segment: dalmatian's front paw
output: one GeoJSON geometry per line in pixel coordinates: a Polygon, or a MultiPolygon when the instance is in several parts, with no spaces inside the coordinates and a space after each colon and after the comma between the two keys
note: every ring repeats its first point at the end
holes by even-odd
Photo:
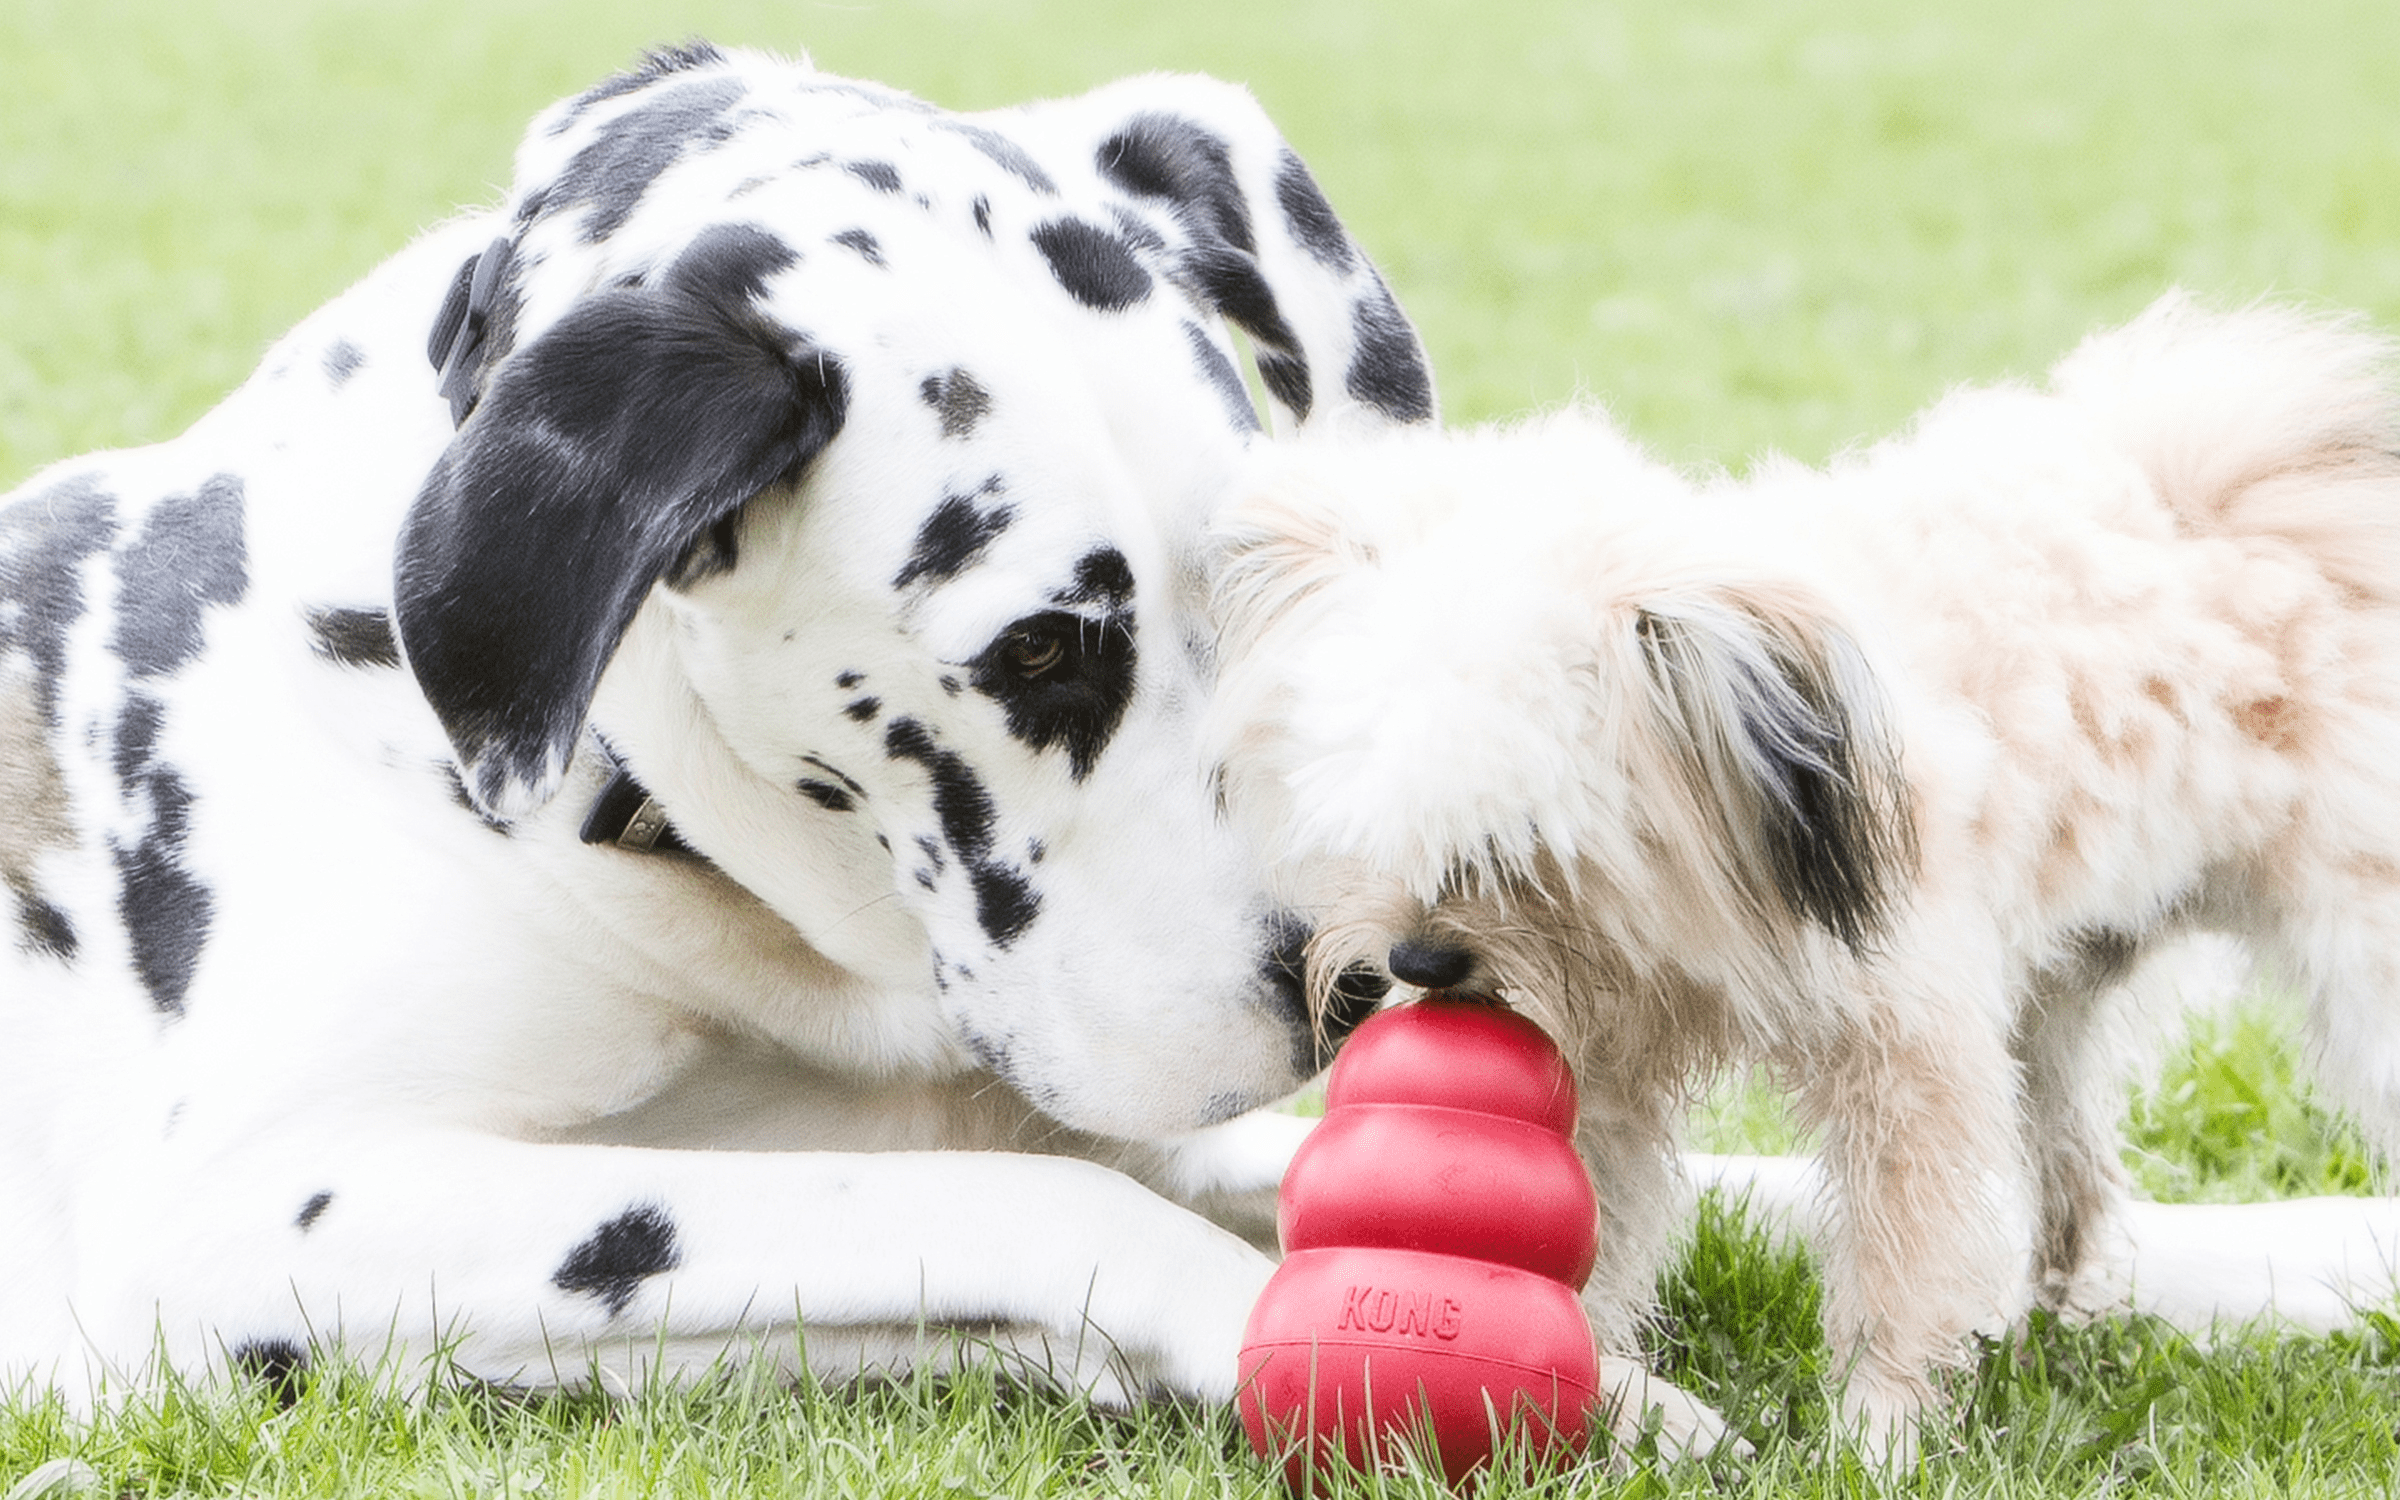
{"type": "Polygon", "coordinates": [[[1170,1284],[1164,1288],[1165,1315],[1160,1322],[1152,1382],[1163,1394],[1215,1404],[1231,1403],[1237,1389],[1240,1345],[1251,1311],[1276,1268],[1271,1259],[1242,1240],[1211,1226],[1212,1251],[1168,1268],[1170,1284]]]}

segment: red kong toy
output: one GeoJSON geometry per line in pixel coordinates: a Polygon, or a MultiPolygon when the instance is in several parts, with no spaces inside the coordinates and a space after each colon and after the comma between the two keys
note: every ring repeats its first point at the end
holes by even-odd
{"type": "Polygon", "coordinates": [[[1254,1309],[1243,1338],[1240,1412],[1260,1454],[1288,1453],[1287,1476],[1296,1492],[1310,1490],[1313,1471],[1335,1457],[1357,1468],[1429,1434],[1452,1485],[1490,1458],[1500,1433],[1516,1427],[1537,1459],[1578,1451],[1597,1403],[1595,1346],[1576,1294],[1597,1255],[1595,1197],[1571,1141],[1577,1094],[1561,1053],[1533,1023],[1497,1005],[1435,997],[1370,1017],[1338,1056],[1328,1084],[1326,1118],[1292,1161],[1279,1200],[1279,1233],[1286,1256],[1254,1309]]]}

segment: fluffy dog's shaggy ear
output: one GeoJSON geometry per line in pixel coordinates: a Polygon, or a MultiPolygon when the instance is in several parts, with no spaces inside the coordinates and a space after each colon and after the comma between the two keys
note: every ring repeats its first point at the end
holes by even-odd
{"type": "Polygon", "coordinates": [[[841,428],[848,400],[842,367],[823,351],[766,317],[754,303],[768,278],[794,261],[788,246],[754,226],[723,226],[698,239],[655,284],[596,292],[496,367],[472,415],[426,479],[398,540],[395,612],[407,660],[459,754],[462,781],[481,809],[504,820],[534,811],[556,791],[605,665],[654,581],[731,560],[731,523],[742,505],[765,488],[794,481],[841,428]]]}
{"type": "Polygon", "coordinates": [[[1651,707],[1671,743],[1685,785],[1746,905],[1818,925],[1858,953],[1880,935],[1915,868],[1916,852],[1907,791],[1879,690],[1856,644],[1794,602],[1751,591],[1656,603],[1635,615],[1634,627],[1648,672],[1651,707]]]}

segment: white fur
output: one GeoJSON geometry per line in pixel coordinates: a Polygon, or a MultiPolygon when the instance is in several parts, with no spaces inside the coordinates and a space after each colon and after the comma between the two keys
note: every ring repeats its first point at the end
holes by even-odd
{"type": "MultiPolygon", "coordinates": [[[[546,113],[529,129],[510,206],[441,226],[290,333],[242,390],[172,443],[58,466],[0,506],[31,538],[81,482],[110,496],[117,540],[83,561],[49,721],[33,654],[0,650],[0,790],[0,931],[0,1377],[51,1382],[75,1399],[141,1373],[155,1350],[188,1372],[280,1348],[414,1359],[445,1343],[468,1373],[521,1384],[692,1371],[753,1344],[831,1375],[947,1356],[954,1324],[1016,1366],[1119,1399],[1153,1389],[1228,1397],[1243,1318],[1266,1276],[1271,1196],[1297,1127],[1233,1118],[1295,1089],[1310,1069],[1308,1018],[1273,968],[1275,919],[1254,855],[1217,821],[1194,738],[1209,671],[1198,594],[1199,528],[1247,438],[1197,357],[1229,337],[1178,275],[1186,222],[1101,180],[1098,143],[1143,111],[1195,122],[1223,145],[1271,289],[1317,392],[1311,422],[1377,427],[1390,418],[1345,389],[1359,299],[1388,299],[1370,263],[1297,244],[1276,193],[1288,152],[1247,94],[1203,79],[1137,79],[1081,99],[963,118],[796,64],[740,54],[546,113]],[[468,781],[506,832],[458,802],[453,746],[407,670],[321,660],[310,609],[393,609],[395,537],[455,432],[424,348],[461,261],[514,235],[520,352],[612,288],[653,286],[705,230],[747,224],[794,250],[748,311],[842,361],[847,420],[797,484],[772,484],[741,509],[735,566],[647,592],[576,734],[525,786],[468,781]],[[999,704],[959,678],[1012,619],[1059,604],[1077,558],[1106,543],[1126,560],[1141,651],[1130,704],[1086,777],[1012,735],[999,704]],[[126,552],[160,508],[222,474],[240,483],[246,588],[200,609],[198,654],[172,672],[135,678],[114,649],[126,552]],[[125,716],[139,695],[162,705],[146,764],[172,771],[191,799],[169,854],[209,903],[188,984],[171,1011],[137,963],[125,853],[162,827],[156,788],[126,774],[125,716]],[[693,78],[739,82],[740,108],[697,124],[614,228],[540,195],[626,116],[693,78]],[[987,798],[991,849],[1040,899],[1038,918],[1009,938],[984,921],[926,759],[887,754],[887,728],[907,715],[987,798]],[[1063,212],[1109,224],[1151,224],[1149,298],[1110,312],[1077,305],[1027,236],[1063,212]],[[586,845],[577,830],[608,774],[603,735],[706,861],[586,845]],[[929,514],[1000,475],[1014,520],[950,580],[894,586],[929,514]],[[947,433],[924,382],[965,368],[989,398],[971,432],[947,433]],[[846,812],[794,792],[819,762],[855,777],[846,812]],[[72,953],[43,949],[33,897],[72,922],[72,953]],[[1047,190],[985,148],[1009,140],[1051,180],[1047,190]],[[612,1254],[635,1274],[592,1285],[612,1254]]],[[[46,579],[0,535],[0,598],[46,579]]],[[[582,562],[527,554],[524,577],[550,584],[582,562]]]]}
{"type": "MultiPolygon", "coordinates": [[[[1899,1450],[1970,1330],[1995,1327],[2037,1299],[2062,1307],[2147,1306],[2189,1317],[2264,1308],[2249,1253],[2206,1266],[2174,1249],[2175,1210],[2123,1216],[2113,995],[2142,954],[2203,927],[2240,935],[2304,986],[2318,1074],[2391,1146],[2400,1117],[2400,437],[2387,343],[2350,323],[2266,307],[2215,316],[2171,295],[2126,329],[2094,337],[2059,366],[2047,389],[1965,390],[1932,407],[1906,435],[1814,470],[1775,459],[1745,478],[1686,479],[1649,459],[1597,412],[1573,410],[1510,429],[1282,444],[1222,522],[1225,665],[1213,738],[1234,813],[1273,848],[1321,925],[1313,967],[1335,968],[1409,940],[1472,952],[1470,986],[1499,991],[1554,1027],[1581,1062],[1584,1148],[1603,1202],[1602,1261],[1585,1294],[1607,1347],[1631,1354],[1674,1214],[1670,1146],[1684,1091],[1726,1058],[1761,1059],[1796,1089],[1806,1120],[1825,1131],[1827,1330],[1848,1370],[1847,1410],[1899,1450]],[[1837,762],[1815,779],[1799,861],[1778,864],[1775,783],[1798,755],[1837,762]]],[[[2327,1276],[2359,1289],[2391,1241],[2361,1205],[2327,1276]]],[[[2301,1219],[2255,1214],[2243,1242],[2315,1264],[2301,1219]]]]}

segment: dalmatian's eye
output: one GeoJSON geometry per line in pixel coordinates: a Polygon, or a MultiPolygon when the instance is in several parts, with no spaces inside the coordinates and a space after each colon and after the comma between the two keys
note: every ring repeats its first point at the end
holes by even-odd
{"type": "Polygon", "coordinates": [[[1037,752],[1059,745],[1067,751],[1072,774],[1079,778],[1088,772],[1108,743],[1133,696],[1137,656],[1134,623],[1129,610],[1096,619],[1061,608],[1021,618],[1002,630],[969,665],[973,687],[1003,707],[1010,733],[1037,752]]]}
{"type": "Polygon", "coordinates": [[[1002,653],[1010,668],[1017,676],[1028,681],[1037,680],[1052,674],[1066,660],[1067,642],[1063,631],[1047,623],[1023,626],[1013,631],[1002,643],[1002,653]]]}

